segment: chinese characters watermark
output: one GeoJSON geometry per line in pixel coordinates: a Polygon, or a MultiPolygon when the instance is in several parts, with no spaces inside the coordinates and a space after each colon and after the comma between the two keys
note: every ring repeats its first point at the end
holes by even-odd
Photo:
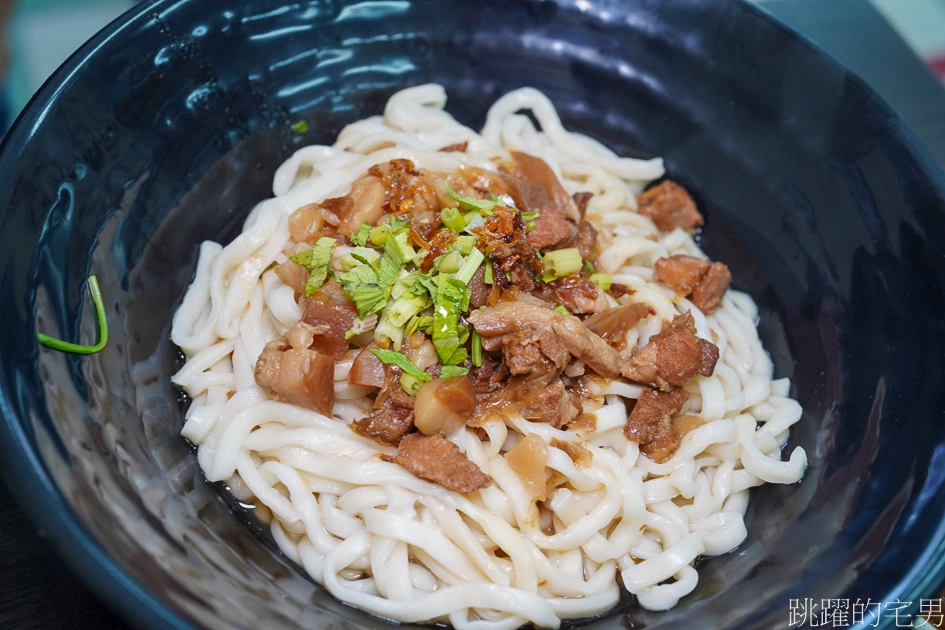
{"type": "Polygon", "coordinates": [[[885,626],[901,628],[940,627],[945,625],[945,610],[942,598],[920,599],[917,613],[913,607],[914,601],[896,600],[881,602],[870,599],[821,599],[806,598],[789,600],[789,627],[830,628],[847,628],[858,625],[864,625],[868,627],[878,627],[883,620],[887,620],[885,626]]]}

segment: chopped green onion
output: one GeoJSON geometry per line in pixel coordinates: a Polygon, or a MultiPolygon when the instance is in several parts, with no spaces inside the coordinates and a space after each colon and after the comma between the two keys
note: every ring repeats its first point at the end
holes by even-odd
{"type": "Polygon", "coordinates": [[[393,325],[397,327],[402,327],[406,325],[408,321],[421,311],[433,304],[427,295],[416,296],[411,293],[406,293],[391,304],[388,308],[385,315],[385,319],[393,325]]]}
{"type": "Polygon", "coordinates": [[[305,285],[305,296],[310,297],[323,285],[328,275],[332,248],[337,241],[333,238],[321,237],[311,250],[294,255],[291,260],[309,269],[310,273],[305,285]]]}
{"type": "Polygon", "coordinates": [[[402,327],[397,326],[388,320],[386,316],[381,316],[379,320],[373,336],[375,342],[382,347],[391,347],[399,351],[402,345],[405,331],[402,327]]]}
{"type": "Polygon", "coordinates": [[[588,271],[588,273],[593,274],[596,272],[596,271],[592,262],[588,260],[584,260],[584,269],[588,271]]]}
{"type": "Polygon", "coordinates": [[[416,253],[410,243],[411,241],[409,233],[405,231],[395,233],[393,241],[394,240],[401,249],[403,260],[410,260],[415,257],[416,253]]]}
{"type": "Polygon", "coordinates": [[[453,250],[439,257],[437,260],[436,266],[439,271],[443,273],[455,273],[459,271],[463,263],[463,258],[458,250],[453,250]]]}
{"type": "Polygon", "coordinates": [[[460,233],[465,229],[466,223],[458,208],[445,208],[441,211],[440,216],[441,220],[446,227],[455,232],[460,233]]]}
{"type": "Polygon", "coordinates": [[[391,285],[399,275],[405,264],[400,247],[392,238],[389,243],[385,243],[383,256],[377,262],[361,265],[345,273],[338,275],[338,280],[342,285],[347,295],[355,304],[360,318],[363,319],[370,314],[382,310],[389,299],[392,289],[391,285]]]}
{"type": "Polygon", "coordinates": [[[542,279],[546,282],[572,274],[579,272],[582,269],[583,263],[581,256],[577,248],[567,248],[556,250],[546,253],[542,259],[545,269],[542,279]]]}
{"type": "Polygon", "coordinates": [[[387,286],[391,285],[399,275],[405,264],[405,257],[402,249],[396,241],[386,243],[384,247],[384,253],[379,262],[378,275],[379,280],[382,285],[387,286]]]}
{"type": "Polygon", "coordinates": [[[612,283],[612,278],[609,274],[605,273],[595,273],[590,276],[589,280],[593,283],[600,287],[605,292],[610,290],[612,283]]]}
{"type": "Polygon", "coordinates": [[[52,349],[64,352],[86,355],[97,353],[104,348],[108,340],[108,329],[105,308],[101,292],[95,275],[88,277],[89,295],[95,309],[98,328],[98,342],[93,345],[84,345],[71,343],[54,338],[41,333],[36,333],[39,343],[52,349]]]}
{"type": "Polygon", "coordinates": [[[560,304],[553,309],[554,310],[566,316],[570,315],[570,313],[567,308],[560,304]]]}
{"type": "Polygon", "coordinates": [[[494,284],[493,263],[493,259],[490,257],[486,257],[485,262],[484,283],[490,285],[494,284]]]}
{"type": "Polygon", "coordinates": [[[358,232],[351,235],[350,239],[353,245],[361,247],[365,247],[370,236],[371,226],[368,222],[363,222],[358,232]]]}
{"type": "Polygon", "coordinates": [[[442,273],[437,276],[437,290],[434,299],[434,307],[432,339],[442,365],[454,365],[462,363],[467,357],[468,353],[464,346],[469,333],[468,328],[460,323],[461,314],[468,310],[470,294],[465,282],[451,275],[442,273]]]}
{"type": "Polygon", "coordinates": [[[409,336],[418,331],[419,331],[432,336],[433,316],[425,316],[417,315],[410,319],[405,328],[405,335],[409,336]]]}
{"type": "Polygon", "coordinates": [[[483,351],[481,339],[481,334],[474,330],[473,329],[471,339],[471,358],[472,364],[476,367],[480,367],[482,364],[482,351],[483,351]]]}
{"type": "Polygon", "coordinates": [[[534,230],[535,229],[537,225],[535,221],[530,221],[526,222],[526,232],[530,232],[534,230]]]}
{"type": "Polygon", "coordinates": [[[456,238],[455,245],[459,252],[465,256],[469,254],[476,243],[478,239],[475,235],[462,234],[456,238]]]}
{"type": "Polygon", "coordinates": [[[370,242],[377,246],[383,245],[386,241],[391,232],[390,226],[386,225],[382,225],[369,229],[369,237],[370,242]]]}
{"type": "Polygon", "coordinates": [[[441,367],[441,369],[439,378],[444,379],[467,375],[469,371],[468,368],[459,366],[447,365],[441,367]]]}
{"type": "Polygon", "coordinates": [[[540,216],[540,212],[536,211],[526,212],[522,213],[522,217],[523,221],[533,221],[540,216]]]}
{"type": "Polygon", "coordinates": [[[337,262],[343,271],[349,271],[354,268],[364,264],[373,264],[380,259],[380,253],[373,249],[365,247],[356,247],[337,262]]]}
{"type": "Polygon", "coordinates": [[[395,232],[409,227],[411,221],[404,219],[402,219],[396,216],[391,216],[391,227],[395,232]]]}
{"type": "Polygon", "coordinates": [[[454,276],[464,283],[468,284],[486,257],[478,249],[474,248],[454,276]]]}
{"type": "Polygon", "coordinates": [[[416,396],[419,389],[425,380],[412,375],[413,374],[402,373],[399,381],[402,388],[409,396],[416,396]]]}
{"type": "Polygon", "coordinates": [[[302,119],[292,124],[291,129],[292,132],[297,135],[302,135],[308,133],[310,129],[309,125],[307,121],[302,119]]]}
{"type": "Polygon", "coordinates": [[[468,197],[458,194],[447,181],[446,185],[449,196],[458,202],[459,206],[468,211],[478,211],[487,216],[490,216],[495,206],[502,202],[493,195],[491,200],[485,200],[468,197]]]}
{"type": "Polygon", "coordinates": [[[422,381],[428,381],[432,379],[432,376],[422,370],[405,355],[396,351],[379,348],[371,348],[371,352],[383,363],[396,365],[406,374],[408,374],[422,381]]]}

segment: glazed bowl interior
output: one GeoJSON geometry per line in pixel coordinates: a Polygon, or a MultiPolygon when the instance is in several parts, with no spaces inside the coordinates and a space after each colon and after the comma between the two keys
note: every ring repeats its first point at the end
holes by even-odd
{"type": "Polygon", "coordinates": [[[86,45],[41,90],[6,139],[0,161],[0,251],[3,255],[0,348],[3,468],[9,488],[80,575],[128,619],[141,627],[359,627],[379,622],[334,600],[279,553],[267,532],[221,487],[204,481],[191,446],[178,436],[186,403],[169,381],[181,360],[169,337],[170,319],[195,269],[199,242],[232,240],[252,206],[270,195],[274,168],[305,144],[330,143],[344,124],[380,112],[387,97],[399,88],[433,81],[446,86],[450,112],[472,128],[482,125],[487,106],[505,91],[529,84],[552,98],[568,127],[592,135],[626,156],[665,156],[668,173],[692,191],[707,219],[701,242],[710,256],[729,263],[737,286],[760,304],[760,332],[780,377],[790,377],[805,412],[788,443],[805,447],[811,464],[800,484],[755,489],[747,516],[748,538],[736,551],[701,563],[699,587],[670,612],[644,612],[628,597],[615,612],[590,622],[596,627],[785,627],[790,598],[920,599],[942,587],[945,552],[945,396],[942,388],[945,268],[938,243],[945,234],[944,178],[902,123],[857,78],[756,8],[733,0],[652,2],[449,1],[309,2],[183,0],[134,9],[86,45]],[[95,322],[81,289],[88,274],[96,273],[106,300],[111,341],[103,352],[87,358],[39,349],[34,332],[92,339],[95,322]],[[310,131],[292,132],[301,119],[310,131]]]}

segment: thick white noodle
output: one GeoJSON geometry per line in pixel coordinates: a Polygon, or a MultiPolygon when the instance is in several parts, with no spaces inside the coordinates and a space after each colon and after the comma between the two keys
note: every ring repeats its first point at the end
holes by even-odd
{"type": "Polygon", "coordinates": [[[459,627],[495,630],[526,624],[556,628],[562,620],[599,614],[616,605],[619,596],[616,575],[645,608],[664,611],[695,588],[699,574],[691,567],[697,556],[727,553],[744,541],[747,489],[765,483],[794,483],[803,475],[807,455],[798,447],[782,462],[779,452],[802,409],[788,397],[788,380],[772,381],[772,367],[755,330],[757,310],[750,297],[730,289],[717,312],[708,316],[651,279],[656,258],[677,254],[705,257],[686,232],[663,233],[636,211],[635,195],[651,180],[663,175],[662,161],[621,158],[595,140],[564,130],[551,101],[531,87],[511,92],[493,104],[481,135],[459,124],[443,110],[447,95],[438,84],[405,89],[391,97],[383,113],[345,127],[334,145],[302,148],[278,169],[273,186],[276,196],[257,205],[240,236],[227,246],[204,242],[194,280],[173,319],[172,338],[189,359],[173,380],[193,398],[182,434],[199,446],[198,460],[208,480],[225,482],[270,521],[276,543],[337,598],[374,614],[402,621],[441,621],[459,627]],[[270,269],[291,243],[286,219],[299,206],[343,194],[368,167],[395,158],[410,158],[418,167],[447,172],[466,164],[495,171],[495,161],[514,149],[533,153],[549,162],[569,192],[593,192],[587,215],[601,233],[601,266],[634,290],[631,301],[648,303],[656,313],[630,332],[628,343],[639,348],[674,315],[692,311],[699,335],[719,345],[721,355],[714,376],[692,380],[687,413],[701,414],[706,423],[687,434],[673,457],[660,465],[646,458],[621,433],[628,413],[621,399],[640,396],[640,386],[614,382],[605,387],[594,430],[566,431],[511,415],[484,425],[486,438],[463,428],[448,437],[494,480],[491,487],[463,496],[417,478],[378,456],[394,450],[354,434],[347,425],[366,411],[365,393],[346,385],[350,357],[336,369],[337,400],[332,418],[272,399],[254,383],[253,367],[265,343],[283,334],[302,314],[291,293],[270,269]],[[548,470],[564,480],[537,509],[503,455],[529,432],[549,443],[548,470]],[[583,443],[594,455],[589,467],[577,467],[563,451],[549,446],[552,440],[583,443]],[[467,152],[438,152],[439,147],[468,141],[467,152]],[[531,110],[542,128],[517,112],[531,110]]]}

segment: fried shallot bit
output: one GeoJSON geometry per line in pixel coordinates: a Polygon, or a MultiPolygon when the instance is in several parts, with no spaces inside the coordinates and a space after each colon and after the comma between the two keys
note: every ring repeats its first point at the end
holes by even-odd
{"type": "Polygon", "coordinates": [[[681,386],[698,375],[712,376],[719,354],[719,348],[712,343],[696,337],[691,312],[675,318],[670,326],[652,337],[646,346],[635,351],[624,364],[620,374],[633,381],[653,386],[665,391],[681,386]]]}
{"type": "Polygon", "coordinates": [[[664,393],[647,387],[636,402],[628,418],[624,433],[628,440],[641,444],[641,451],[659,464],[669,459],[679,446],[681,437],[672,425],[672,417],[679,413],[690,395],[683,388],[664,393]]]}
{"type": "Polygon", "coordinates": [[[468,141],[464,141],[460,143],[451,144],[443,147],[439,149],[439,152],[466,152],[468,145],[468,141]]]}
{"type": "Polygon", "coordinates": [[[654,268],[653,279],[674,289],[683,295],[691,296],[692,302],[704,313],[711,314],[719,307],[722,297],[731,283],[732,278],[727,265],[719,262],[714,263],[698,258],[682,255],[657,259],[654,268]]]}
{"type": "Polygon", "coordinates": [[[413,219],[432,219],[434,212],[439,209],[435,187],[414,167],[413,161],[405,159],[395,159],[383,164],[373,166],[368,170],[369,174],[379,179],[386,189],[385,210],[398,216],[410,214],[413,219]]]}
{"type": "MultiPolygon", "coordinates": [[[[448,251],[451,244],[456,240],[457,234],[451,230],[447,229],[441,229],[433,233],[432,238],[428,237],[422,247],[428,250],[428,254],[423,259],[420,266],[421,271],[425,273],[432,269],[436,258],[444,254],[448,251]]],[[[414,235],[414,223],[411,223],[410,233],[415,242],[418,240],[414,235]]]]}
{"type": "Polygon", "coordinates": [[[311,349],[292,347],[285,338],[267,343],[255,365],[255,378],[258,385],[279,399],[317,412],[330,417],[334,400],[334,361],[331,357],[311,349]]]}
{"type": "Polygon", "coordinates": [[[486,218],[483,225],[471,230],[478,238],[477,247],[485,254],[493,258],[496,281],[506,283],[505,273],[508,272],[512,279],[512,284],[525,292],[531,292],[535,286],[534,277],[544,271],[535,249],[526,239],[526,227],[520,210],[497,205],[493,210],[492,216],[486,218]]]}
{"type": "Polygon", "coordinates": [[[393,457],[393,462],[400,465],[419,478],[438,484],[451,491],[462,493],[467,493],[487,487],[491,484],[490,478],[485,474],[459,450],[457,446],[439,434],[428,436],[418,433],[412,433],[403,437],[399,445],[399,452],[393,457]]]}
{"type": "Polygon", "coordinates": [[[678,227],[688,231],[702,225],[704,221],[689,193],[680,185],[670,180],[666,180],[661,183],[645,191],[639,195],[637,200],[640,214],[651,219],[660,231],[669,232],[678,227]]]}

